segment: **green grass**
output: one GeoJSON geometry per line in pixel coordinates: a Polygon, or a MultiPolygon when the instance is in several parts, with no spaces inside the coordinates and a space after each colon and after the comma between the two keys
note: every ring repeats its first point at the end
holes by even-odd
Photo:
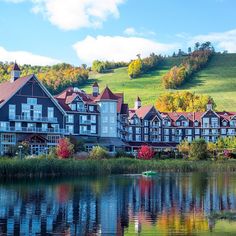
{"type": "Polygon", "coordinates": [[[96,176],[100,175],[123,174],[139,174],[143,171],[148,170],[181,172],[200,171],[236,171],[236,160],[222,161],[215,162],[213,161],[198,161],[176,160],[155,160],[149,161],[126,158],[95,160],[76,160],[70,159],[66,160],[52,159],[42,159],[38,158],[36,159],[26,159],[22,160],[16,159],[0,159],[0,177],[14,177],[18,178],[25,177],[35,177],[58,176],[96,176]]]}
{"type": "MultiPolygon", "coordinates": [[[[217,104],[217,110],[235,110],[236,104],[236,54],[229,54],[223,55],[217,54],[212,59],[206,68],[199,72],[195,76],[191,81],[187,83],[181,88],[178,90],[185,90],[202,94],[206,94],[213,97],[217,104]]],[[[116,69],[114,73],[100,74],[90,74],[90,83],[81,88],[90,93],[91,91],[91,85],[95,80],[100,84],[100,88],[103,89],[107,85],[115,92],[124,92],[125,96],[125,101],[128,102],[130,107],[133,107],[134,101],[137,95],[140,96],[144,105],[149,104],[155,104],[158,96],[170,90],[165,90],[161,82],[161,76],[165,73],[174,65],[178,65],[182,60],[182,58],[169,58],[161,70],[157,70],[136,79],[130,80],[127,74],[127,68],[116,69]]]]}

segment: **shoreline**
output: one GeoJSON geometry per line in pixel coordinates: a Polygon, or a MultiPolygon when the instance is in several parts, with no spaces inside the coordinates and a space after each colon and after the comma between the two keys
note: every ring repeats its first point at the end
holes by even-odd
{"type": "Polygon", "coordinates": [[[161,172],[165,171],[174,172],[206,172],[210,171],[215,172],[223,172],[227,171],[232,172],[236,172],[236,160],[218,161],[207,160],[205,161],[193,161],[177,159],[155,160],[141,160],[128,158],[124,158],[95,160],[85,159],[87,160],[79,160],[69,159],[65,160],[55,159],[43,159],[38,158],[34,159],[26,159],[22,160],[16,159],[0,159],[0,177],[5,178],[33,178],[56,177],[91,176],[104,176],[122,174],[140,174],[144,171],[148,170],[152,170],[161,172]]]}

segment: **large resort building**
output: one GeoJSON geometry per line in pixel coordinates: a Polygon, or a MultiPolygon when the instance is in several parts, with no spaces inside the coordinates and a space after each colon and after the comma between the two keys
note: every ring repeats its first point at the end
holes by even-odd
{"type": "Polygon", "coordinates": [[[35,75],[20,77],[20,69],[15,62],[11,75],[11,80],[0,84],[0,154],[3,155],[8,153],[10,149],[14,147],[19,143],[26,141],[29,145],[31,154],[38,154],[46,152],[51,147],[57,145],[59,139],[63,137],[73,136],[80,140],[84,140],[88,152],[94,146],[100,145],[106,147],[110,152],[114,152],[118,149],[124,149],[131,152],[138,149],[141,145],[146,144],[152,146],[155,150],[166,149],[171,149],[175,148],[177,144],[186,139],[190,142],[195,139],[203,138],[207,141],[215,142],[220,137],[235,136],[236,124],[236,112],[215,112],[210,101],[205,112],[181,112],[161,113],[153,106],[142,106],[141,100],[138,96],[133,108],[129,109],[128,104],[124,103],[124,93],[114,93],[106,86],[102,92],[99,91],[99,85],[95,82],[92,87],[92,93],[88,94],[77,88],[69,87],[56,96],[52,96],[42,83],[39,81],[35,75]]]}

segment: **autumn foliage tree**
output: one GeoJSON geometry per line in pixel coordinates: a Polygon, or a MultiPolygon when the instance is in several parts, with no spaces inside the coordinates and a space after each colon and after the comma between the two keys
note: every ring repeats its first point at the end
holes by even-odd
{"type": "Polygon", "coordinates": [[[140,76],[142,65],[141,59],[137,59],[135,60],[134,60],[129,64],[128,69],[128,75],[131,77],[129,78],[134,78],[138,76],[139,74],[140,76]]]}
{"type": "Polygon", "coordinates": [[[162,82],[165,88],[168,89],[175,89],[177,88],[188,80],[192,78],[193,75],[204,67],[205,67],[207,63],[208,63],[214,52],[214,49],[210,42],[207,42],[200,45],[196,48],[194,52],[190,53],[188,57],[183,61],[183,63],[178,66],[175,66],[170,69],[162,78],[162,82]]]}
{"type": "Polygon", "coordinates": [[[204,111],[206,110],[206,106],[209,100],[212,100],[213,108],[217,107],[214,101],[210,96],[206,95],[199,95],[189,92],[185,91],[183,92],[175,92],[166,93],[158,97],[156,104],[157,109],[162,112],[187,112],[200,111],[204,111]]]}
{"type": "Polygon", "coordinates": [[[63,159],[64,159],[68,158],[72,156],[74,152],[74,147],[73,145],[68,138],[64,138],[60,139],[56,149],[56,153],[58,157],[58,158],[63,159]]]}
{"type": "Polygon", "coordinates": [[[155,153],[152,148],[153,147],[151,147],[147,145],[142,145],[138,152],[138,157],[139,159],[148,160],[152,159],[154,157],[155,153]]]}

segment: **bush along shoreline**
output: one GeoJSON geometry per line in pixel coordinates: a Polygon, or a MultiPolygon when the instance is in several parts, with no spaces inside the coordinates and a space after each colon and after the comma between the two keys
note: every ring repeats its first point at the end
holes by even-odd
{"type": "Polygon", "coordinates": [[[63,159],[35,158],[19,160],[21,159],[12,159],[4,158],[0,160],[0,177],[9,178],[32,178],[55,177],[90,176],[100,176],[124,174],[140,174],[144,171],[148,170],[152,170],[161,172],[165,171],[172,172],[190,172],[199,171],[203,172],[214,171],[228,171],[236,171],[236,160],[220,161],[210,161],[212,160],[205,161],[173,160],[170,159],[166,160],[143,160],[131,158],[113,158],[97,160],[85,159],[87,160],[63,159]]]}

